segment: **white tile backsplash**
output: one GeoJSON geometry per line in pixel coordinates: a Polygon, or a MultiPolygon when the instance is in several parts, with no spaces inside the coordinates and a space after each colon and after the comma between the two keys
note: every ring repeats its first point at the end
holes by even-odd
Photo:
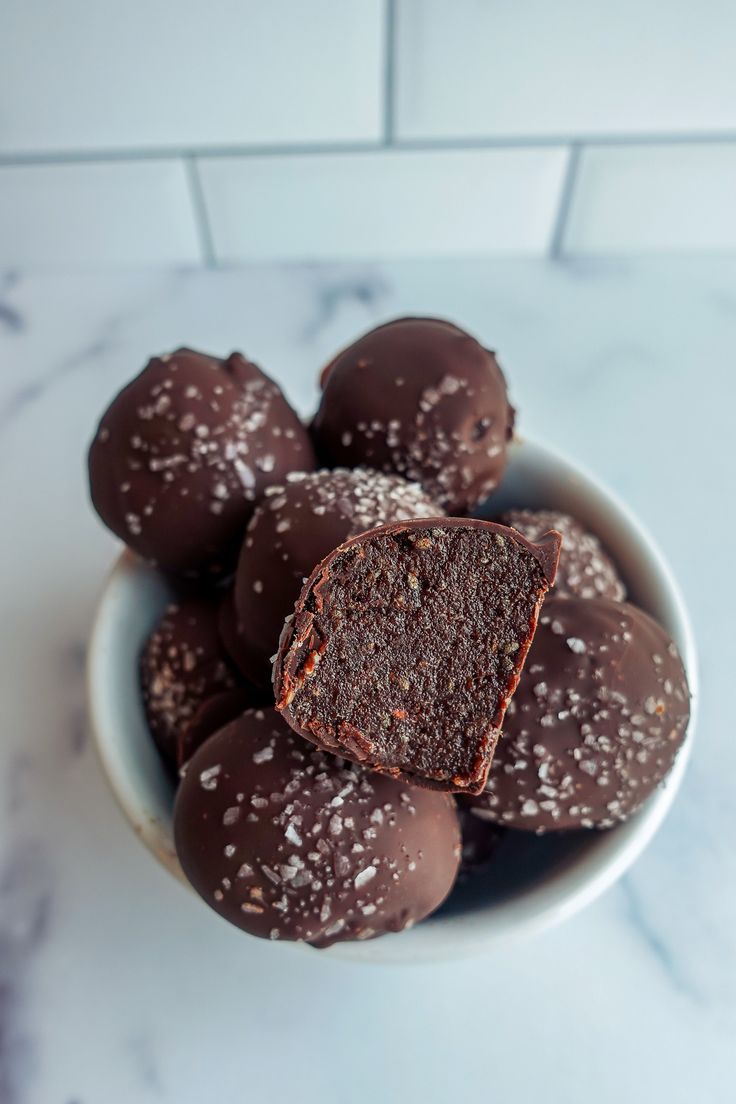
{"type": "Polygon", "coordinates": [[[184,163],[152,160],[131,163],[84,164],[0,167],[0,266],[62,266],[199,264],[201,256],[184,163]]]}
{"type": "Polygon", "coordinates": [[[594,147],[583,150],[579,164],[577,182],[563,244],[563,253],[609,253],[668,251],[736,250],[736,145],[692,143],[669,146],[617,147],[594,147]]]}
{"type": "Polygon", "coordinates": [[[218,260],[223,263],[280,258],[312,259],[325,258],[422,256],[437,254],[541,254],[548,248],[568,155],[563,147],[538,150],[498,150],[447,152],[401,152],[202,160],[199,168],[218,260]]]}
{"type": "Polygon", "coordinates": [[[619,0],[615,3],[587,0],[397,0],[398,43],[396,132],[400,138],[565,136],[736,129],[736,4],[731,0],[619,0]]]}
{"type": "Polygon", "coordinates": [[[373,140],[379,137],[382,117],[383,0],[267,0],[208,0],[200,4],[169,0],[65,0],[55,3],[4,0],[0,33],[0,153],[78,149],[91,150],[348,140],[373,140]]]}
{"type": "Polygon", "coordinates": [[[173,264],[481,254],[500,255],[736,250],[736,0],[500,0],[211,0],[203,6],[171,0],[64,0],[60,3],[5,0],[0,18],[0,266],[173,264]]]}

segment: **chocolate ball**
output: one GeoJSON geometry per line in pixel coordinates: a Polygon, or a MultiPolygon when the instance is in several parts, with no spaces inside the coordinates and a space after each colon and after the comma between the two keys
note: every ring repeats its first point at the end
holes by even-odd
{"type": "Polygon", "coordinates": [[[258,694],[236,675],[221,644],[216,625],[217,606],[210,598],[189,598],[170,605],[158,622],[145,644],[140,657],[140,676],[145,714],[152,736],[164,760],[175,769],[181,766],[205,738],[235,716],[258,702],[258,694]]]}
{"type": "Polygon", "coordinates": [[[339,354],[323,372],[321,402],[311,427],[321,459],[331,466],[365,466],[398,473],[421,484],[448,514],[466,512],[496,489],[505,468],[507,444],[512,434],[514,411],[508,401],[505,379],[493,353],[460,328],[446,321],[428,318],[403,318],[375,328],[339,354]]]}
{"type": "Polygon", "coordinates": [[[558,531],[563,539],[555,586],[549,595],[585,598],[605,598],[615,601],[623,601],[626,596],[626,588],[615,565],[603,548],[598,538],[570,515],[554,510],[536,510],[516,509],[505,512],[499,519],[502,523],[517,530],[530,541],[534,541],[551,529],[558,531]]]}
{"type": "Polygon", "coordinates": [[[243,930],[263,938],[305,941],[321,947],[343,940],[366,939],[407,928],[437,908],[450,891],[458,869],[461,839],[454,804],[446,795],[422,791],[344,763],[318,751],[295,735],[274,710],[248,712],[208,740],[189,761],[176,801],[174,821],[175,846],[183,869],[195,889],[216,912],[243,930]]]}
{"type": "Polygon", "coordinates": [[[339,469],[289,475],[283,485],[269,488],[250,522],[240,555],[236,578],[236,624],[227,626],[238,639],[231,649],[238,652],[238,663],[250,679],[260,685],[271,685],[271,664],[286,617],[291,614],[305,578],[326,555],[348,538],[388,522],[441,515],[443,510],[416,484],[409,483],[399,476],[366,469],[339,469]]]}
{"type": "Polygon", "coordinates": [[[271,483],[281,481],[290,470],[310,470],[315,461],[307,432],[277,386],[252,363],[236,352],[224,360],[181,348],[170,355],[152,359],[141,373],[118,394],[102,417],[89,451],[89,474],[92,503],[105,524],[141,556],[164,569],[183,574],[218,573],[232,566],[256,497],[271,483]]]}
{"type": "Polygon", "coordinates": [[[689,718],[689,693],[684,669],[674,643],[649,615],[629,604],[600,599],[552,598],[546,601],[519,685],[509,707],[488,778],[486,792],[471,800],[477,813],[503,825],[539,832],[558,829],[611,827],[632,815],[667,775],[684,740],[689,718]]]}

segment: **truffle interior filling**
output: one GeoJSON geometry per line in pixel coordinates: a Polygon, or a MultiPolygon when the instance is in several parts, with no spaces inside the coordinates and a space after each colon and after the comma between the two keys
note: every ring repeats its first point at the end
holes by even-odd
{"type": "Polygon", "coordinates": [[[306,607],[313,616],[313,630],[298,658],[292,713],[304,728],[372,762],[437,780],[483,777],[507,700],[515,687],[518,666],[528,646],[540,592],[545,586],[543,570],[534,556],[512,539],[473,527],[415,529],[363,541],[337,555],[310,593],[306,607]]]}

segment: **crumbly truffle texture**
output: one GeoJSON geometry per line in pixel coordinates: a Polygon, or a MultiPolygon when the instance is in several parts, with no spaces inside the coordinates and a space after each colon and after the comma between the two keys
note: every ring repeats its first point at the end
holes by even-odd
{"type": "Polygon", "coordinates": [[[219,573],[232,566],[256,497],[271,483],[281,481],[290,470],[309,470],[315,463],[308,434],[276,385],[238,352],[223,360],[184,348],[151,360],[141,373],[117,395],[103,416],[88,454],[91,501],[104,523],[138,554],[168,571],[185,574],[219,573]]]}
{"type": "Polygon", "coordinates": [[[461,328],[440,319],[406,317],[373,329],[338,355],[325,369],[322,379],[323,397],[311,427],[319,455],[327,465],[362,466],[396,472],[422,485],[447,513],[465,513],[496,489],[505,468],[507,444],[513,433],[514,411],[508,400],[505,379],[494,355],[461,328]]]}
{"type": "Polygon", "coordinates": [[[249,678],[259,685],[271,685],[272,662],[286,617],[291,614],[306,577],[327,554],[352,536],[390,522],[442,515],[440,507],[418,486],[398,476],[361,468],[353,470],[340,469],[290,474],[284,484],[268,488],[249,525],[241,551],[236,578],[238,662],[249,678]]]}
{"type": "Polygon", "coordinates": [[[461,519],[431,519],[391,525],[349,540],[328,556],[315,570],[302,590],[294,616],[284,629],[273,674],[277,705],[294,729],[323,748],[394,776],[451,792],[479,792],[483,788],[505,709],[514,691],[534,631],[541,602],[553,577],[559,549],[557,533],[534,546],[514,531],[494,523],[461,519]]]}
{"type": "Polygon", "coordinates": [[[460,852],[459,828],[453,801],[446,795],[416,789],[326,755],[294,734],[275,710],[250,711],[208,740],[188,764],[177,798],[174,821],[175,842],[182,868],[196,890],[215,911],[243,930],[263,938],[306,941],[322,948],[339,941],[365,939],[406,929],[439,907],[456,878],[460,852]]]}
{"type": "Polygon", "coordinates": [[[603,548],[599,539],[572,516],[555,510],[517,510],[506,511],[499,520],[504,524],[517,530],[530,541],[534,541],[552,528],[562,535],[562,544],[556,582],[552,593],[556,596],[565,596],[583,598],[605,598],[615,601],[624,601],[626,597],[626,588],[613,561],[603,548]]]}
{"type": "Polygon", "coordinates": [[[486,792],[472,800],[477,813],[498,823],[537,832],[576,828],[609,828],[633,814],[668,773],[684,740],[689,718],[689,693],[684,669],[674,643],[650,616],[629,604],[597,599],[550,598],[546,603],[518,690],[509,708],[489,776],[486,792]]]}
{"type": "Polygon", "coordinates": [[[175,769],[181,766],[200,743],[218,727],[256,702],[255,691],[241,685],[222,647],[216,627],[216,606],[209,598],[191,598],[169,605],[146,642],[140,656],[140,677],[145,713],[152,736],[163,758],[175,769]],[[221,699],[214,714],[212,705],[203,710],[214,699],[221,699]]]}

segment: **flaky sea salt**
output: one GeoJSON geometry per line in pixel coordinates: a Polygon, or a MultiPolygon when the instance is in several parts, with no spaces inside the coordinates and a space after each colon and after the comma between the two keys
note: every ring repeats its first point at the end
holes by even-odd
{"type": "Polygon", "coordinates": [[[217,779],[222,769],[220,763],[201,772],[199,776],[200,785],[204,790],[213,791],[217,789],[217,779]]]}
{"type": "Polygon", "coordinates": [[[376,868],[373,866],[368,866],[359,872],[354,879],[354,886],[356,889],[360,889],[374,878],[376,874],[376,868]]]}

